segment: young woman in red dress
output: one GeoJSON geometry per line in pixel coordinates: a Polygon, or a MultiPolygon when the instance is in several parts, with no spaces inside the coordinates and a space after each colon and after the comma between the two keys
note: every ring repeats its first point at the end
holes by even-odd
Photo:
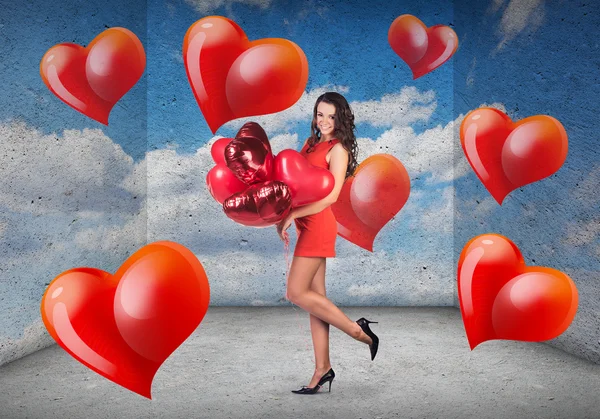
{"type": "Polygon", "coordinates": [[[310,384],[292,392],[299,394],[314,394],[329,381],[329,392],[335,375],[330,363],[329,348],[329,325],[336,327],[355,339],[369,345],[372,361],[377,353],[379,338],[369,329],[369,323],[375,323],[362,318],[355,322],[350,319],[326,297],[325,281],[326,257],[335,257],[335,243],[337,235],[337,224],[330,206],[337,200],[345,180],[348,176],[352,175],[356,167],[357,144],[354,132],[354,116],[345,97],[332,91],[319,96],[314,106],[311,133],[301,151],[311,164],[330,170],[335,179],[335,185],[331,193],[324,199],[295,209],[276,226],[282,240],[287,240],[287,229],[294,220],[298,238],[288,279],[286,299],[310,313],[310,324],[315,356],[316,367],[310,384]]]}

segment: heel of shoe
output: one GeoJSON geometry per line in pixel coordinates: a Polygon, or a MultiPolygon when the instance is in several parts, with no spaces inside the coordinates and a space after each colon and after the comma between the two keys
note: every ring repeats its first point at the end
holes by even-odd
{"type": "Polygon", "coordinates": [[[331,392],[331,388],[332,382],[334,380],[330,380],[329,383],[329,392],[331,392]]]}
{"type": "Polygon", "coordinates": [[[364,318],[360,318],[357,322],[365,334],[371,338],[372,343],[369,347],[371,354],[371,360],[373,361],[377,353],[378,348],[379,344],[379,338],[370,330],[369,324],[378,323],[376,322],[370,321],[364,318]]]}

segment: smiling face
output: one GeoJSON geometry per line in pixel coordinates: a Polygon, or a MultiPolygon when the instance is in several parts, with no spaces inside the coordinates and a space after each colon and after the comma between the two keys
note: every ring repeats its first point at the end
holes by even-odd
{"type": "Polygon", "coordinates": [[[335,117],[336,107],[332,104],[321,102],[317,106],[316,120],[316,124],[321,133],[321,137],[323,140],[327,140],[331,138],[335,130],[335,117]]]}

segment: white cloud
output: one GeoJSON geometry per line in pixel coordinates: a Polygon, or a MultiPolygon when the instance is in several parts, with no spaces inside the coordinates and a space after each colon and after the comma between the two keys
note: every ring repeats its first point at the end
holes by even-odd
{"type": "MultiPolygon", "coordinates": [[[[430,184],[442,183],[442,189],[433,196],[414,188],[409,201],[398,217],[390,222],[377,238],[377,245],[384,248],[398,246],[393,231],[407,228],[405,220],[410,219],[420,225],[408,227],[430,246],[425,248],[419,258],[397,251],[387,252],[380,249],[371,254],[338,237],[338,258],[328,260],[331,277],[339,278],[331,289],[342,304],[365,303],[393,297],[389,304],[452,304],[454,296],[453,268],[451,246],[453,196],[451,186],[445,184],[453,179],[453,145],[457,121],[439,126],[417,135],[409,126],[394,126],[376,139],[358,138],[362,159],[377,152],[395,155],[407,167],[410,177],[419,177],[430,171],[430,184]],[[375,282],[367,286],[360,282],[361,278],[372,278],[375,282]],[[397,266],[411,266],[409,275],[399,270],[397,266]]],[[[209,150],[218,137],[214,137],[193,155],[178,155],[175,150],[156,150],[148,153],[148,240],[174,240],[193,250],[204,265],[211,282],[212,301],[217,304],[275,304],[284,302],[285,288],[285,265],[282,244],[273,227],[260,229],[238,225],[224,215],[221,205],[212,199],[205,185],[206,174],[214,165],[209,150]]],[[[263,117],[262,125],[269,124],[273,132],[291,121],[305,119],[307,110],[310,115],[314,101],[324,88],[310,93],[304,103],[305,109],[292,109],[286,118],[263,117]]],[[[272,137],[271,142],[275,154],[286,148],[299,149],[298,133],[287,133],[272,137]]],[[[392,96],[406,107],[403,115],[417,115],[422,111],[413,111],[419,96],[409,90],[392,96]]],[[[371,101],[372,106],[395,106],[393,102],[371,101]]],[[[415,117],[397,117],[395,124],[419,119],[415,117]]],[[[425,98],[431,102],[433,97],[426,93],[425,98]]],[[[292,249],[296,236],[292,233],[292,249]]],[[[429,111],[421,119],[427,120],[429,111]]]]}
{"type": "Polygon", "coordinates": [[[245,123],[251,121],[259,123],[269,136],[279,132],[290,130],[292,125],[301,121],[306,121],[308,130],[315,102],[320,95],[329,91],[335,91],[344,94],[350,90],[344,86],[323,86],[314,89],[309,92],[305,91],[297,102],[289,108],[283,111],[273,114],[258,116],[247,117],[228,122],[224,126],[235,130],[239,129],[245,123]]]}
{"type": "Polygon", "coordinates": [[[376,127],[407,126],[416,122],[427,122],[435,110],[437,105],[435,101],[435,95],[433,91],[428,91],[421,94],[414,86],[404,87],[399,93],[387,94],[383,96],[380,100],[358,101],[352,102],[350,105],[355,115],[355,123],[368,123],[376,127]]]}
{"type": "Polygon", "coordinates": [[[271,0],[186,0],[186,2],[195,8],[199,13],[204,14],[213,11],[221,7],[230,7],[234,3],[246,4],[259,7],[265,9],[269,7],[271,3],[271,0]]]}
{"type": "Polygon", "coordinates": [[[117,244],[130,243],[126,247],[130,249],[134,248],[145,243],[140,242],[140,239],[145,239],[145,232],[147,227],[145,216],[139,216],[124,221],[125,225],[114,225],[108,226],[102,225],[98,227],[83,229],[77,232],[74,239],[75,244],[82,250],[96,251],[99,249],[114,249],[117,244]]]}
{"type": "Polygon", "coordinates": [[[510,1],[503,14],[499,25],[499,29],[502,39],[497,46],[496,51],[500,50],[509,42],[525,30],[532,32],[536,31],[543,23],[545,11],[543,6],[545,0],[510,0],[510,1]]]}
{"type": "Polygon", "coordinates": [[[410,305],[425,306],[444,305],[453,306],[455,277],[454,279],[451,246],[447,249],[432,249],[432,251],[419,252],[418,256],[406,250],[384,251],[377,251],[371,254],[365,251],[357,251],[355,246],[343,240],[338,240],[338,258],[328,260],[328,293],[334,296],[336,303],[343,305],[366,305],[374,303],[393,306],[410,305]]]}
{"type": "Polygon", "coordinates": [[[573,173],[565,172],[563,176],[571,178],[570,183],[566,178],[564,182],[569,182],[571,186],[568,193],[568,199],[579,204],[577,214],[565,223],[562,242],[566,245],[578,247],[585,246],[596,246],[592,251],[598,251],[600,242],[600,217],[597,213],[589,213],[589,209],[597,209],[600,201],[597,192],[600,181],[600,165],[596,165],[589,173],[583,174],[578,174],[576,178],[573,173]]]}
{"type": "Polygon", "coordinates": [[[427,211],[422,211],[419,225],[424,229],[432,232],[442,234],[440,233],[453,234],[454,198],[454,186],[449,186],[440,191],[437,191],[431,203],[427,207],[427,211]]]}
{"type": "MultiPolygon", "coordinates": [[[[357,101],[349,102],[355,116],[355,124],[366,123],[376,127],[408,126],[417,122],[427,122],[437,107],[434,91],[420,92],[413,86],[401,88],[401,92],[384,95],[380,100],[357,101]]],[[[237,129],[250,120],[257,122],[264,128],[268,135],[288,131],[298,122],[305,121],[308,129],[310,122],[315,102],[320,95],[328,91],[335,91],[344,95],[350,90],[346,86],[323,86],[314,89],[309,92],[304,92],[298,102],[288,109],[278,113],[267,115],[242,118],[229,122],[223,126],[233,129],[237,129]]]]}
{"type": "Polygon", "coordinates": [[[598,164],[583,176],[580,176],[574,180],[575,185],[572,185],[570,189],[570,196],[572,200],[583,203],[587,206],[598,208],[600,201],[598,197],[597,189],[600,182],[600,164],[598,164]]]}
{"type": "Polygon", "coordinates": [[[61,212],[77,212],[87,210],[111,211],[116,208],[132,208],[127,199],[131,193],[143,193],[144,178],[137,182],[138,188],[131,179],[126,189],[122,183],[126,178],[130,178],[134,170],[133,159],[99,129],[65,130],[62,135],[44,135],[20,121],[8,124],[0,124],[0,155],[4,163],[0,166],[0,176],[2,183],[0,190],[0,205],[15,211],[40,215],[61,212]]]}
{"type": "Polygon", "coordinates": [[[171,55],[174,60],[180,64],[184,64],[184,62],[182,54],[180,50],[175,50],[173,51],[172,51],[171,55]]]}
{"type": "Polygon", "coordinates": [[[455,122],[450,122],[444,127],[438,126],[427,130],[417,135],[411,127],[394,127],[384,132],[374,141],[368,138],[357,138],[360,158],[359,162],[374,154],[386,153],[394,156],[401,161],[406,168],[411,178],[425,176],[428,172],[432,174],[433,182],[445,182],[450,181],[454,178],[453,169],[453,150],[455,122]]]}
{"type": "Polygon", "coordinates": [[[56,135],[45,135],[21,122],[0,123],[0,175],[3,180],[0,190],[0,224],[2,228],[2,239],[0,243],[0,299],[4,315],[0,321],[4,346],[0,351],[0,360],[14,359],[37,349],[39,341],[49,343],[39,325],[41,299],[47,284],[60,273],[71,268],[87,266],[114,272],[123,261],[146,241],[145,195],[146,176],[144,163],[134,164],[132,158],[98,129],[68,130],[56,135]]]}
{"type": "MultiPolygon", "coordinates": [[[[467,220],[471,220],[475,217],[482,220],[488,219],[490,214],[499,206],[492,196],[488,194],[483,199],[477,199],[473,198],[468,200],[460,199],[460,206],[457,206],[456,211],[453,216],[456,223],[467,220]]],[[[477,179],[473,179],[473,183],[480,181],[477,179]]]]}
{"type": "Polygon", "coordinates": [[[471,86],[474,84],[475,80],[475,70],[477,62],[477,61],[476,57],[473,57],[470,68],[465,81],[466,86],[471,86]]]}
{"type": "Polygon", "coordinates": [[[298,139],[298,134],[294,133],[295,134],[284,134],[278,135],[269,140],[270,142],[273,153],[276,155],[280,152],[285,149],[292,149],[297,150],[304,144],[304,139],[301,145],[298,139]]]}

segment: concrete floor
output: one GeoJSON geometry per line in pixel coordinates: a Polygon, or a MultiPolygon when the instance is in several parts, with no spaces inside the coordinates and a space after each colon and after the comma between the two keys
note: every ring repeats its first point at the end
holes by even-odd
{"type": "Polygon", "coordinates": [[[307,315],[300,308],[245,308],[211,307],[199,328],[161,367],[153,381],[153,400],[148,400],[113,383],[84,367],[56,345],[0,367],[0,418],[9,418],[391,418],[600,418],[600,366],[578,358],[544,344],[509,341],[495,341],[484,343],[472,352],[468,348],[459,310],[455,308],[343,308],[353,321],[363,316],[380,322],[372,327],[382,341],[376,361],[370,362],[368,347],[332,328],[331,335],[332,364],[336,374],[331,393],[326,391],[312,396],[294,395],[290,391],[308,383],[313,371],[313,356],[307,315]]]}

